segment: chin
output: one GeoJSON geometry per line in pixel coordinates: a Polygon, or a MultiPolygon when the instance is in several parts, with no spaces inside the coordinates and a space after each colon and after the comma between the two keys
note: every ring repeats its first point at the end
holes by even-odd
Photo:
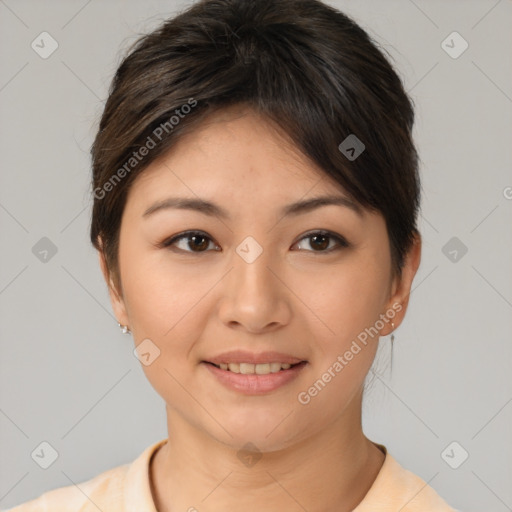
{"type": "Polygon", "coordinates": [[[236,410],[232,414],[226,413],[222,414],[222,426],[228,431],[216,429],[217,435],[211,434],[221,442],[237,450],[251,449],[246,446],[251,442],[260,452],[269,452],[281,450],[287,447],[304,435],[304,426],[298,424],[294,417],[292,409],[279,406],[271,408],[248,407],[245,411],[236,410]]]}

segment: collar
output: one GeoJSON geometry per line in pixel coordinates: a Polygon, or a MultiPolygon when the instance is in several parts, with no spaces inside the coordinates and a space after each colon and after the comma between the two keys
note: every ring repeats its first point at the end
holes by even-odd
{"type": "Polygon", "coordinates": [[[123,494],[124,498],[126,512],[157,512],[153,499],[150,485],[149,472],[150,462],[152,457],[161,446],[167,442],[167,439],[163,439],[146,448],[141,454],[129,467],[126,475],[123,494]]]}
{"type": "MultiPolygon", "coordinates": [[[[415,511],[427,509],[433,511],[451,512],[455,510],[448,506],[429,485],[418,476],[402,467],[388,452],[384,445],[373,443],[386,455],[383,464],[373,484],[361,502],[352,512],[377,512],[415,511]]],[[[150,485],[149,472],[151,458],[161,446],[169,440],[163,439],[146,448],[136,460],[130,465],[126,474],[123,494],[126,512],[157,512],[153,499],[150,485]]]]}

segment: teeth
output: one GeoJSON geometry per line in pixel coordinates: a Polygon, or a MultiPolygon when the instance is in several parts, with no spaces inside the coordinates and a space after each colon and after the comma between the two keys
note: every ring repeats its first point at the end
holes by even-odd
{"type": "Polygon", "coordinates": [[[229,363],[228,366],[229,371],[231,371],[235,373],[240,373],[240,364],[238,363],[229,363]]]}
{"type": "Polygon", "coordinates": [[[292,364],[284,363],[273,362],[271,363],[254,364],[250,363],[220,363],[218,366],[223,370],[228,370],[235,373],[246,374],[252,374],[265,375],[271,373],[275,373],[281,370],[286,370],[290,368],[292,364]]]}
{"type": "Polygon", "coordinates": [[[273,362],[274,363],[270,363],[270,371],[271,373],[275,373],[281,370],[281,365],[282,364],[273,362]]]}
{"type": "Polygon", "coordinates": [[[255,373],[261,375],[269,374],[270,372],[270,363],[265,363],[267,364],[259,364],[255,365],[255,373]]]}
{"type": "Polygon", "coordinates": [[[248,363],[240,363],[239,366],[239,370],[241,374],[254,374],[255,372],[255,367],[256,365],[248,363]]]}

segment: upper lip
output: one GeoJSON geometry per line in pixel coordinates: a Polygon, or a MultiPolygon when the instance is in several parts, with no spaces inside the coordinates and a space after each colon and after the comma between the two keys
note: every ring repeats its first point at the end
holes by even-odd
{"type": "Polygon", "coordinates": [[[260,364],[276,362],[282,363],[295,364],[305,360],[286,354],[273,351],[269,351],[257,353],[241,350],[233,350],[231,351],[225,352],[210,358],[204,361],[216,364],[241,363],[245,363],[260,364]]]}

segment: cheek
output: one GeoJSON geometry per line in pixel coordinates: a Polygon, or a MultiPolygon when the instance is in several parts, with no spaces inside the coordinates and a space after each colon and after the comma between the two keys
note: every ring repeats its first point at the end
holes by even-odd
{"type": "Polygon", "coordinates": [[[143,247],[127,234],[120,244],[120,267],[122,278],[125,304],[135,345],[151,340],[149,345],[158,356],[147,366],[141,358],[143,371],[151,385],[166,402],[186,407],[188,398],[179,384],[188,381],[191,366],[198,360],[192,360],[194,343],[200,338],[205,328],[204,322],[207,317],[204,310],[209,289],[213,286],[212,276],[205,275],[197,271],[197,267],[193,265],[180,266],[170,265],[170,259],[166,257],[165,251],[154,250],[143,247]]]}
{"type": "Polygon", "coordinates": [[[132,331],[139,336],[161,338],[167,334],[169,337],[180,321],[205,292],[201,292],[200,277],[190,265],[190,277],[185,274],[180,267],[172,266],[165,250],[151,247],[142,234],[135,231],[126,229],[121,231],[119,254],[119,262],[122,279],[125,305],[132,327],[132,331]]]}
{"type": "Polygon", "coordinates": [[[180,384],[189,380],[191,366],[197,363],[191,354],[195,343],[200,338],[205,328],[207,296],[215,281],[212,277],[199,273],[192,264],[185,269],[170,265],[163,251],[152,251],[138,249],[134,243],[131,247],[126,239],[125,247],[121,245],[120,258],[120,265],[123,281],[124,299],[135,345],[147,346],[147,339],[151,340],[149,352],[158,355],[150,364],[143,364],[142,368],[149,382],[157,392],[167,403],[179,408],[185,409],[190,406],[190,399],[180,384]]]}
{"type": "Polygon", "coordinates": [[[315,321],[319,326],[314,336],[316,359],[311,377],[296,398],[307,417],[330,421],[341,413],[361,389],[363,383],[373,362],[378,346],[378,337],[372,329],[383,312],[388,286],[388,276],[385,270],[373,260],[361,265],[357,263],[340,266],[337,270],[307,286],[302,285],[301,296],[311,297],[307,304],[322,321],[315,321]]]}
{"type": "Polygon", "coordinates": [[[297,282],[296,287],[301,290],[300,296],[308,298],[305,302],[321,321],[321,329],[325,352],[342,349],[366,328],[374,325],[385,305],[388,291],[388,276],[385,270],[371,258],[362,264],[355,257],[353,261],[348,261],[332,269],[329,273],[322,275],[317,275],[315,279],[303,283],[297,282]]]}

